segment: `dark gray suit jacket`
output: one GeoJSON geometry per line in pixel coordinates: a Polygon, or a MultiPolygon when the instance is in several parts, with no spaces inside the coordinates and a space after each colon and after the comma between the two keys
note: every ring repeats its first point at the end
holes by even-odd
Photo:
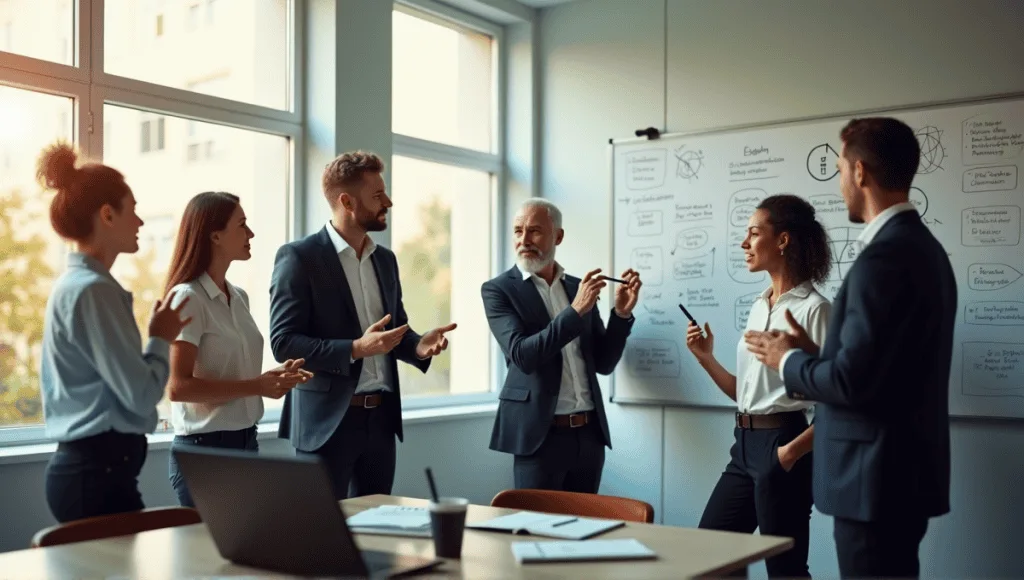
{"type": "Polygon", "coordinates": [[[820,512],[863,522],[895,517],[931,517],[949,512],[950,458],[948,395],[957,294],[955,278],[946,252],[914,211],[893,215],[856,259],[836,297],[824,346],[818,359],[802,352],[791,355],[781,371],[790,397],[816,400],[814,447],[814,501],[820,512]]]}
{"type": "MultiPolygon", "coordinates": [[[[595,373],[610,374],[620,359],[634,320],[632,316],[627,320],[612,313],[606,330],[596,306],[581,318],[573,308],[568,307],[552,319],[533,281],[524,278],[516,266],[483,284],[481,290],[485,309],[491,331],[505,356],[508,372],[504,385],[499,395],[499,406],[490,443],[490,449],[520,455],[533,454],[543,442],[553,422],[562,376],[562,348],[579,336],[588,383],[606,445],[611,448],[611,441],[601,393],[595,373]]],[[[570,303],[576,295],[581,279],[566,275],[563,281],[570,303]]]]}
{"type": "MultiPolygon", "coordinates": [[[[277,253],[270,291],[270,340],[276,361],[305,358],[305,368],[316,374],[309,382],[297,386],[285,398],[278,436],[291,439],[293,446],[302,451],[312,452],[323,445],[339,426],[354,393],[362,369],[363,359],[351,362],[352,342],[362,336],[352,294],[338,256],[325,227],[318,232],[300,240],[282,246],[277,253]]],[[[391,314],[388,330],[406,324],[407,316],[402,303],[402,294],[396,257],[389,249],[378,245],[371,256],[386,313],[391,314]]],[[[393,379],[393,396],[387,398],[386,409],[398,438],[402,439],[400,390],[396,360],[402,360],[426,372],[431,360],[419,360],[414,354],[420,336],[410,329],[401,342],[387,357],[393,379]]]]}

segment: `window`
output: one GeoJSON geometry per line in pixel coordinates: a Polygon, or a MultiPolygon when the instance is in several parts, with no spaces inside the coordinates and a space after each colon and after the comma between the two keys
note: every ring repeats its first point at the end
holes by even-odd
{"type": "Polygon", "coordinates": [[[426,375],[407,365],[398,365],[403,395],[425,406],[440,397],[460,396],[464,399],[490,397],[496,349],[479,296],[479,286],[497,272],[496,230],[492,216],[497,207],[500,160],[493,147],[492,118],[496,116],[495,81],[491,65],[499,31],[475,22],[447,20],[398,4],[393,14],[393,157],[389,170],[393,203],[389,230],[401,273],[404,304],[412,327],[421,333],[454,320],[459,327],[449,335],[449,350],[434,359],[426,375]]]}
{"type": "Polygon", "coordinates": [[[395,155],[392,161],[391,245],[397,256],[403,289],[403,302],[411,323],[420,333],[456,320],[459,327],[449,335],[449,349],[434,359],[429,372],[424,374],[408,365],[399,365],[403,396],[440,395],[488,391],[490,387],[489,351],[492,341],[479,294],[480,285],[492,276],[492,229],[490,221],[493,180],[489,173],[395,155]]]}
{"type": "Polygon", "coordinates": [[[392,105],[393,129],[396,133],[455,146],[489,152],[494,152],[495,81],[493,61],[495,54],[493,37],[404,8],[400,8],[393,13],[393,100],[392,105]]]}
{"type": "Polygon", "coordinates": [[[147,118],[144,113],[140,128],[140,152],[145,153],[153,151],[162,151],[165,147],[165,118],[161,116],[156,118],[147,118]]]}
{"type": "MultiPolygon", "coordinates": [[[[294,234],[294,199],[303,152],[293,142],[303,134],[300,115],[288,110],[286,97],[295,85],[289,61],[296,52],[294,3],[289,0],[222,0],[197,2],[202,32],[186,36],[180,23],[190,2],[186,0],[108,0],[90,3],[79,0],[0,0],[0,49],[9,47],[0,60],[0,327],[0,445],[43,440],[38,373],[44,307],[54,280],[64,268],[67,246],[52,232],[47,215],[50,195],[43,195],[35,181],[35,163],[42,148],[59,138],[73,140],[87,159],[101,160],[121,170],[132,187],[145,223],[140,233],[140,252],[117,260],[113,275],[134,292],[137,319],[144,332],[153,302],[160,293],[182,211],[188,199],[200,191],[222,189],[241,196],[254,231],[253,260],[231,266],[230,279],[248,290],[253,314],[265,335],[269,335],[267,289],[276,249],[294,234]],[[79,38],[89,58],[76,65],[79,38]],[[93,18],[77,18],[80,6],[88,7],[93,18]],[[188,163],[191,143],[201,163],[188,163]],[[105,38],[103,46],[89,46],[96,38],[105,38]],[[217,92],[218,102],[203,91],[217,92]]],[[[268,400],[265,420],[276,421],[281,400],[268,400]]],[[[264,367],[276,365],[268,347],[264,367]]],[[[161,418],[168,419],[166,401],[161,408],[161,418]]]]}
{"type": "Polygon", "coordinates": [[[159,44],[137,34],[137,20],[131,16],[135,11],[149,10],[153,18],[157,9],[151,2],[141,3],[136,0],[105,0],[105,73],[179,89],[184,89],[279,110],[289,110],[292,72],[290,67],[291,19],[292,4],[291,0],[224,0],[184,3],[176,3],[181,27],[165,26],[159,44]],[[231,79],[217,92],[206,91],[202,85],[190,85],[194,79],[210,77],[230,69],[231,79]]]}
{"type": "Polygon", "coordinates": [[[75,39],[75,0],[0,0],[0,48],[2,50],[33,58],[69,65],[74,63],[74,54],[68,47],[67,39],[75,39]]]}
{"type": "MultiPolygon", "coordinates": [[[[201,191],[220,190],[238,195],[256,237],[252,241],[252,259],[232,264],[228,272],[228,279],[248,292],[251,312],[265,339],[264,370],[277,366],[270,349],[269,332],[269,288],[276,250],[288,240],[288,222],[280,217],[289,214],[289,199],[280,193],[289,189],[291,157],[289,140],[284,137],[176,117],[168,116],[158,119],[170,134],[184,134],[191,123],[197,131],[225,144],[224,153],[212,162],[195,167],[180,157],[166,157],[156,161],[144,155],[105,154],[105,162],[123,172],[137,199],[137,212],[145,223],[140,234],[140,251],[131,256],[123,256],[115,263],[114,274],[135,297],[135,312],[140,328],[146,328],[153,302],[160,298],[182,212],[189,199],[201,191]]],[[[104,119],[114,126],[131,124],[140,112],[127,108],[107,104],[104,108],[104,119]]],[[[169,418],[169,404],[164,400],[161,410],[161,418],[169,418]]],[[[283,400],[267,399],[267,405],[279,407],[283,400]]]]}
{"type": "Polygon", "coordinates": [[[47,220],[49,197],[42,194],[35,180],[35,161],[42,148],[56,139],[71,139],[72,133],[59,120],[72,115],[73,103],[71,99],[38,92],[0,86],[0,151],[7,167],[0,175],[0,433],[7,427],[38,423],[42,421],[39,387],[39,364],[41,333],[46,302],[52,282],[63,267],[64,245],[53,232],[47,220]]]}

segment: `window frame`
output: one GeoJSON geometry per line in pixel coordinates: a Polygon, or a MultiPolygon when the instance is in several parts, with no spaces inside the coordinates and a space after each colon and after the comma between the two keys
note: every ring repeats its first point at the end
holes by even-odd
{"type": "MultiPolygon", "coordinates": [[[[492,62],[491,153],[392,132],[392,155],[445,165],[491,173],[492,186],[487,194],[491,196],[491,266],[489,276],[494,276],[504,269],[502,247],[504,239],[504,208],[507,195],[505,138],[506,132],[505,120],[507,53],[503,26],[433,0],[394,0],[394,10],[448,27],[462,28],[469,32],[485,34],[493,39],[492,62]]],[[[491,343],[488,378],[490,387],[487,392],[403,398],[403,408],[413,410],[472,405],[496,401],[498,389],[504,378],[503,355],[495,342],[488,337],[491,343]]]]}
{"type": "MultiPolygon", "coordinates": [[[[66,65],[0,50],[0,85],[69,98],[73,104],[72,138],[84,157],[103,160],[104,122],[104,104],[128,107],[159,116],[171,116],[289,138],[289,161],[286,239],[291,240],[304,231],[305,199],[305,143],[303,119],[303,93],[305,73],[304,53],[307,0],[289,0],[287,46],[290,81],[285,109],[277,109],[188,91],[111,74],[104,72],[104,0],[74,0],[72,7],[75,21],[74,32],[77,49],[72,64],[66,65]]],[[[45,437],[45,426],[0,427],[0,447],[52,442],[45,437]]],[[[274,423],[280,420],[280,409],[268,409],[260,423],[274,423]]]]}

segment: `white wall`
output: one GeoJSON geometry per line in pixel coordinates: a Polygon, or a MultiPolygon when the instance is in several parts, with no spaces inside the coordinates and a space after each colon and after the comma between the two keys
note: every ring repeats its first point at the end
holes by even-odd
{"type": "MultiPolygon", "coordinates": [[[[839,2],[835,0],[795,3],[782,0],[737,0],[726,2],[675,0],[580,0],[541,12],[539,29],[542,97],[541,194],[563,207],[566,236],[558,256],[571,272],[611,266],[608,235],[610,228],[608,139],[632,136],[635,129],[651,126],[670,131],[695,130],[1024,90],[1024,42],[1019,23],[1024,20],[1024,4],[1011,0],[976,2],[929,0],[839,2]]],[[[1024,424],[1016,422],[954,420],[952,431],[953,473],[951,514],[932,521],[922,549],[922,577],[1021,577],[1024,572],[1019,543],[1024,534],[1024,487],[1011,482],[1024,480],[1024,424]]],[[[615,450],[608,456],[602,492],[637,497],[652,503],[663,523],[695,527],[713,486],[725,464],[732,439],[731,414],[724,410],[608,405],[615,450]]],[[[824,578],[837,575],[830,519],[816,512],[812,522],[811,573],[824,578]]],[[[763,577],[763,563],[751,570],[763,577]]]]}

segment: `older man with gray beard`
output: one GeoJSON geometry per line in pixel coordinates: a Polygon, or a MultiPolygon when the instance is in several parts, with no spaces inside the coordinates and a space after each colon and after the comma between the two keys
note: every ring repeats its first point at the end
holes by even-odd
{"type": "Polygon", "coordinates": [[[595,307],[601,291],[611,279],[601,275],[599,268],[589,272],[581,279],[567,275],[555,259],[555,250],[564,238],[559,209],[549,201],[534,198],[524,203],[513,221],[517,265],[482,285],[481,291],[490,328],[505,356],[509,371],[502,390],[490,445],[493,450],[514,454],[514,487],[598,493],[607,448],[612,446],[596,373],[610,374],[621,357],[634,320],[632,314],[641,286],[639,274],[631,269],[624,271],[616,289],[614,306],[607,329],[595,307]]]}

